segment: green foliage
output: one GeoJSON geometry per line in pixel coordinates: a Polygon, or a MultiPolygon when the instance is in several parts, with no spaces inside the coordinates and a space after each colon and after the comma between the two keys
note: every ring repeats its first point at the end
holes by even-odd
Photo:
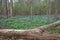
{"type": "Polygon", "coordinates": [[[15,2],[13,8],[13,12],[19,12],[17,11],[24,12],[30,13],[30,9],[31,11],[30,7],[32,6],[33,8],[32,9],[33,11],[42,9],[45,10],[46,2],[45,1],[41,1],[35,0],[37,1],[32,0],[34,1],[30,0],[27,0],[25,4],[19,3],[20,2],[15,2]],[[33,2],[30,2],[31,1],[33,2]],[[31,4],[32,4],[32,5],[31,6],[31,4]]]}
{"type": "Polygon", "coordinates": [[[2,9],[2,6],[0,6],[0,13],[2,9]]]}
{"type": "MultiPolygon", "coordinates": [[[[30,16],[19,16],[13,17],[6,19],[5,19],[2,17],[0,17],[0,25],[1,25],[5,28],[18,29],[26,29],[39,27],[43,25],[49,24],[55,22],[57,20],[54,20],[54,16],[50,16],[48,21],[48,17],[46,15],[42,16],[41,14],[41,16],[37,15],[38,16],[33,16],[33,21],[30,16]]],[[[46,30],[45,31],[53,32],[57,32],[60,33],[60,27],[58,25],[57,27],[53,27],[46,30]]],[[[12,40],[17,40],[16,37],[12,37],[12,40]]],[[[24,40],[26,39],[21,39],[24,40]]],[[[60,16],[59,17],[60,19],[60,16]]]]}
{"type": "Polygon", "coordinates": [[[0,20],[1,18],[0,22],[5,28],[9,28],[20,29],[26,29],[38,27],[43,25],[48,24],[54,22],[55,22],[53,15],[51,18],[50,16],[50,22],[48,22],[48,17],[46,16],[42,17],[44,16],[33,16],[33,20],[32,21],[30,16],[19,16],[17,17],[13,17],[6,19],[5,19],[1,17],[0,20]]]}

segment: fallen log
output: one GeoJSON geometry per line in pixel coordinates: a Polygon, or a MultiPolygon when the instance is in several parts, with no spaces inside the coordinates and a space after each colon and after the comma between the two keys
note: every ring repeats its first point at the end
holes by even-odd
{"type": "Polygon", "coordinates": [[[60,25],[60,21],[57,21],[59,22],[55,22],[47,25],[42,26],[37,28],[24,30],[12,29],[0,29],[0,36],[2,36],[9,37],[9,38],[13,36],[15,36],[19,38],[24,38],[31,39],[42,40],[46,39],[44,40],[59,40],[60,39],[60,35],[58,34],[46,33],[45,34],[44,30],[52,27],[59,26],[60,25]]]}

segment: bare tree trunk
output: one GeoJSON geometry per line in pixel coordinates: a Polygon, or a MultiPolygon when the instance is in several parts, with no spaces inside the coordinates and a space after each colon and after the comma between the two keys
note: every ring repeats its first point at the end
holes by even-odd
{"type": "Polygon", "coordinates": [[[13,5],[13,0],[10,0],[10,3],[9,0],[8,1],[7,7],[8,9],[8,17],[12,17],[13,13],[12,15],[12,5],[13,7],[12,3],[13,5]]]}
{"type": "Polygon", "coordinates": [[[60,39],[60,35],[58,34],[47,33],[43,32],[44,30],[55,26],[59,26],[60,25],[60,21],[59,21],[51,24],[50,24],[42,26],[38,28],[30,29],[26,30],[22,30],[12,29],[0,29],[0,36],[2,36],[9,37],[9,38],[13,36],[15,36],[19,38],[24,38],[31,39],[42,40],[46,40],[44,39],[48,40],[52,39],[50,40],[56,40],[60,39]]]}
{"type": "Polygon", "coordinates": [[[47,0],[47,13],[48,21],[50,21],[50,18],[49,20],[51,13],[51,0],[47,0]]]}
{"type": "Polygon", "coordinates": [[[55,19],[58,20],[58,10],[59,8],[58,5],[59,7],[58,2],[60,1],[56,0],[55,1],[55,19]]]}
{"type": "Polygon", "coordinates": [[[2,5],[4,17],[7,18],[7,0],[2,0],[2,5]]]}
{"type": "Polygon", "coordinates": [[[0,0],[0,16],[2,13],[2,0],[0,0]]]}
{"type": "Polygon", "coordinates": [[[32,0],[30,2],[30,9],[31,17],[31,21],[33,18],[33,14],[32,11],[33,13],[32,2],[33,4],[32,0]]]}
{"type": "Polygon", "coordinates": [[[10,17],[12,17],[13,16],[12,11],[13,4],[13,0],[9,0],[11,1],[10,4],[10,17]]]}

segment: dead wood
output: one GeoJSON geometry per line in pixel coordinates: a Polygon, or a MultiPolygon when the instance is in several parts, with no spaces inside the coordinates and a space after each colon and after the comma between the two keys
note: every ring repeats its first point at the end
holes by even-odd
{"type": "Polygon", "coordinates": [[[59,40],[60,39],[60,35],[58,34],[46,33],[45,34],[44,30],[52,27],[59,26],[60,25],[60,21],[57,21],[59,22],[55,22],[47,25],[42,26],[37,28],[24,30],[12,29],[0,29],[0,36],[2,36],[9,37],[9,38],[13,36],[15,36],[19,38],[24,38],[31,39],[42,40],[46,39],[44,40],[59,40]]]}

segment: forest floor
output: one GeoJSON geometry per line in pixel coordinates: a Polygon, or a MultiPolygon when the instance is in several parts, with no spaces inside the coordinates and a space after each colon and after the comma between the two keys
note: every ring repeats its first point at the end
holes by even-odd
{"type": "MultiPolygon", "coordinates": [[[[4,17],[0,17],[0,27],[3,28],[18,29],[30,29],[42,26],[43,25],[49,24],[55,22],[59,20],[55,20],[54,17],[55,16],[51,16],[47,17],[46,15],[42,16],[36,15],[38,16],[31,16],[33,17],[29,16],[18,16],[12,17],[5,19],[4,17]]],[[[46,30],[46,31],[54,33],[60,33],[60,26],[56,26],[58,27],[53,27],[46,30]]],[[[58,17],[60,21],[60,16],[58,16],[58,17]]]]}
{"type": "MultiPolygon", "coordinates": [[[[32,28],[30,29],[42,26],[48,24],[58,21],[59,20],[55,20],[54,17],[54,16],[47,17],[46,15],[42,16],[39,15],[35,16],[37,15],[30,17],[32,16],[18,16],[12,17],[5,19],[4,17],[0,17],[0,27],[3,28],[8,28],[12,29],[10,28],[15,29],[29,29],[32,28]]],[[[47,29],[50,30],[56,30],[54,29],[60,30],[60,27],[54,27],[56,28],[47,29]]],[[[58,17],[59,19],[60,21],[60,16],[58,17]]]]}

